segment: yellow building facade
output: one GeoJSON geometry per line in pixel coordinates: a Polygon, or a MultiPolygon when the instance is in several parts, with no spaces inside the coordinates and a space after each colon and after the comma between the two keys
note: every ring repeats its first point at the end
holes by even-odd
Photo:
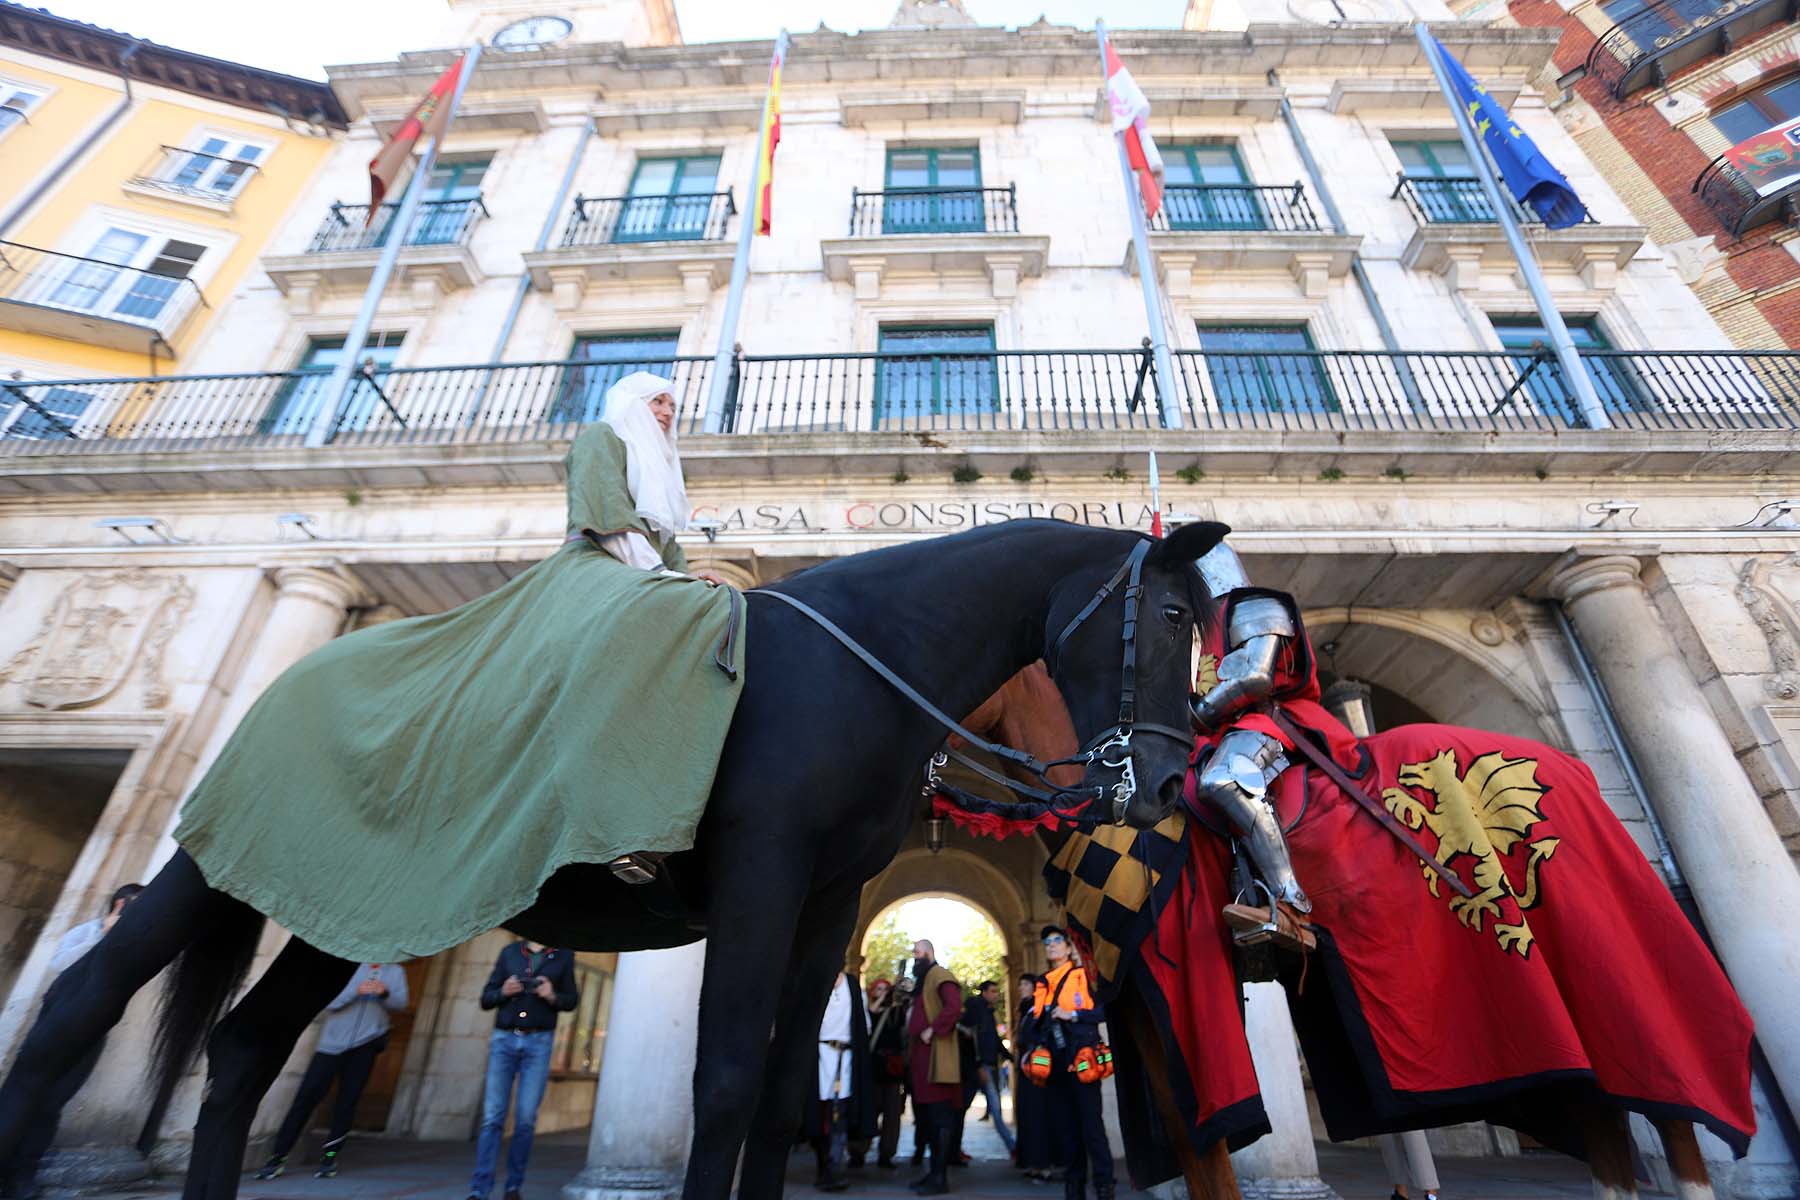
{"type": "MultiPolygon", "coordinates": [[[[329,85],[193,54],[10,3],[0,7],[0,380],[157,375],[179,370],[183,357],[205,337],[228,296],[243,283],[346,123],[329,85]]],[[[62,412],[52,398],[11,418],[79,429],[86,418],[74,399],[62,412]]]]}

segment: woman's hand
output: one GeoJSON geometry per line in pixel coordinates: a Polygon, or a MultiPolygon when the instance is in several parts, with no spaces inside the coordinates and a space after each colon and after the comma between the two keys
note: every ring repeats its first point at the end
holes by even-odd
{"type": "Polygon", "coordinates": [[[1075,1011],[1061,1007],[1057,1007],[1052,1010],[1052,1015],[1056,1020],[1070,1021],[1075,1020],[1077,1015],[1075,1011]]]}
{"type": "Polygon", "coordinates": [[[693,571],[694,577],[702,580],[711,586],[729,586],[729,581],[716,572],[704,568],[693,571]]]}

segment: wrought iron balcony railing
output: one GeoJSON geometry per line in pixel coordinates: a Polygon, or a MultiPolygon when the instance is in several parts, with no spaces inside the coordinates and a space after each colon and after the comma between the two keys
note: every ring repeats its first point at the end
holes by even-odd
{"type": "MultiPolygon", "coordinates": [[[[1477,224],[1498,222],[1480,179],[1411,176],[1401,173],[1389,198],[1402,198],[1418,224],[1477,224]]],[[[1542,218],[1508,196],[1503,196],[1515,220],[1522,224],[1542,224],[1542,218]]],[[[1584,217],[1584,223],[1594,223],[1591,214],[1584,217]]]]}
{"type": "Polygon", "coordinates": [[[1721,156],[1710,163],[1696,180],[1692,189],[1735,237],[1741,237],[1744,232],[1779,216],[1800,227],[1800,181],[1792,181],[1763,192],[1736,167],[1721,156]]]}
{"type": "Polygon", "coordinates": [[[732,190],[716,193],[605,197],[576,197],[561,243],[563,247],[688,240],[724,240],[728,235],[729,219],[737,213],[732,190]]]}
{"type": "Polygon", "coordinates": [[[130,180],[132,184],[201,200],[222,201],[231,199],[246,187],[260,167],[253,161],[225,157],[194,150],[164,145],[142,171],[130,180]]]}
{"type": "MultiPolygon", "coordinates": [[[[1255,351],[1175,354],[1175,380],[1158,381],[1147,349],[740,356],[732,366],[723,410],[708,422],[712,360],[697,357],[625,362],[573,361],[384,369],[356,376],[347,401],[324,420],[333,444],[489,443],[566,438],[600,416],[606,389],[625,372],[649,368],[674,380],[680,428],[687,433],[764,434],[966,429],[989,430],[1150,429],[1162,427],[1164,407],[1179,411],[1184,425],[1211,430],[1564,432],[1584,426],[1556,360],[1541,349],[1506,352],[1255,351]]],[[[285,373],[0,383],[0,455],[299,445],[322,416],[328,372],[285,373]]],[[[1800,426],[1800,352],[1593,352],[1582,357],[1613,423],[1620,428],[1667,430],[1793,430],[1800,426]]]]}
{"type": "Polygon", "coordinates": [[[193,310],[207,303],[197,285],[190,279],[105,261],[0,240],[0,302],[145,328],[169,338],[193,310]]]}
{"type": "MultiPolygon", "coordinates": [[[[399,208],[397,203],[382,204],[372,223],[369,219],[369,205],[334,203],[307,248],[307,253],[320,253],[377,249],[385,246],[399,208]]],[[[421,203],[406,241],[407,246],[466,245],[475,225],[488,214],[481,196],[463,199],[427,200],[421,203]]]]}
{"type": "Polygon", "coordinates": [[[1164,190],[1163,203],[1152,223],[1153,231],[1203,231],[1264,230],[1318,232],[1322,229],[1300,182],[1283,188],[1248,184],[1168,185],[1164,190]]]}
{"type": "Polygon", "coordinates": [[[1615,98],[1623,99],[1643,86],[1664,84],[1677,71],[1714,53],[1725,53],[1751,33],[1782,20],[1798,17],[1792,0],[1642,0],[1639,8],[1598,37],[1586,61],[1587,72],[1602,80],[1615,98]]]}
{"type": "Polygon", "coordinates": [[[851,237],[895,234],[1018,233],[1016,186],[1000,187],[897,188],[880,191],[853,189],[849,233],[851,237]]]}

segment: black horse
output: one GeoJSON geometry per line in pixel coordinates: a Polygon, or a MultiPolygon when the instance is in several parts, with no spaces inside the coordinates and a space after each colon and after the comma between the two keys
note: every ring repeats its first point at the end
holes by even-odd
{"type": "MultiPolygon", "coordinates": [[[[855,922],[861,887],[891,860],[918,808],[922,765],[946,735],[943,727],[795,607],[752,592],[745,682],[695,847],[668,860],[686,901],[656,912],[600,864],[560,869],[508,929],[575,950],[671,947],[709,936],[699,1023],[694,1132],[684,1200],[725,1200],[742,1151],[741,1197],[778,1197],[807,1081],[810,1046],[855,922]],[[746,978],[780,981],[779,986],[743,989],[746,978]]],[[[1114,744],[1087,764],[1084,782],[1110,798],[1128,770],[1136,785],[1119,815],[1135,826],[1151,827],[1177,804],[1187,766],[1189,664],[1196,609],[1190,565],[1227,531],[1215,524],[1190,525],[1147,547],[1141,535],[1033,519],[839,559],[774,585],[829,618],[943,711],[960,719],[1026,664],[1047,657],[1085,745],[1114,744]],[[1125,720],[1135,728],[1124,757],[1109,734],[1125,720]],[[1120,574],[1137,558],[1141,589],[1120,574]]],[[[241,901],[208,887],[191,858],[178,851],[104,941],[56,981],[0,1092],[0,1161],[10,1157],[33,1113],[33,1101],[120,1018],[131,996],[178,956],[165,997],[157,1049],[164,1096],[209,1027],[208,1072],[184,1193],[188,1200],[230,1200],[236,1193],[254,1111],[310,1020],[347,981],[355,966],[292,938],[245,998],[213,1025],[246,970],[264,918],[241,901]]]]}

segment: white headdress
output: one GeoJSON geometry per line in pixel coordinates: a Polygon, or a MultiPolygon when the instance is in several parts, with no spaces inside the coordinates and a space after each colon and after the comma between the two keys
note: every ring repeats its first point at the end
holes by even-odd
{"type": "Polygon", "coordinates": [[[637,513],[665,538],[685,530],[690,510],[674,431],[664,432],[649,408],[649,402],[658,395],[673,394],[673,384],[664,378],[641,370],[622,377],[607,390],[603,419],[624,442],[627,450],[627,482],[637,513]]]}

